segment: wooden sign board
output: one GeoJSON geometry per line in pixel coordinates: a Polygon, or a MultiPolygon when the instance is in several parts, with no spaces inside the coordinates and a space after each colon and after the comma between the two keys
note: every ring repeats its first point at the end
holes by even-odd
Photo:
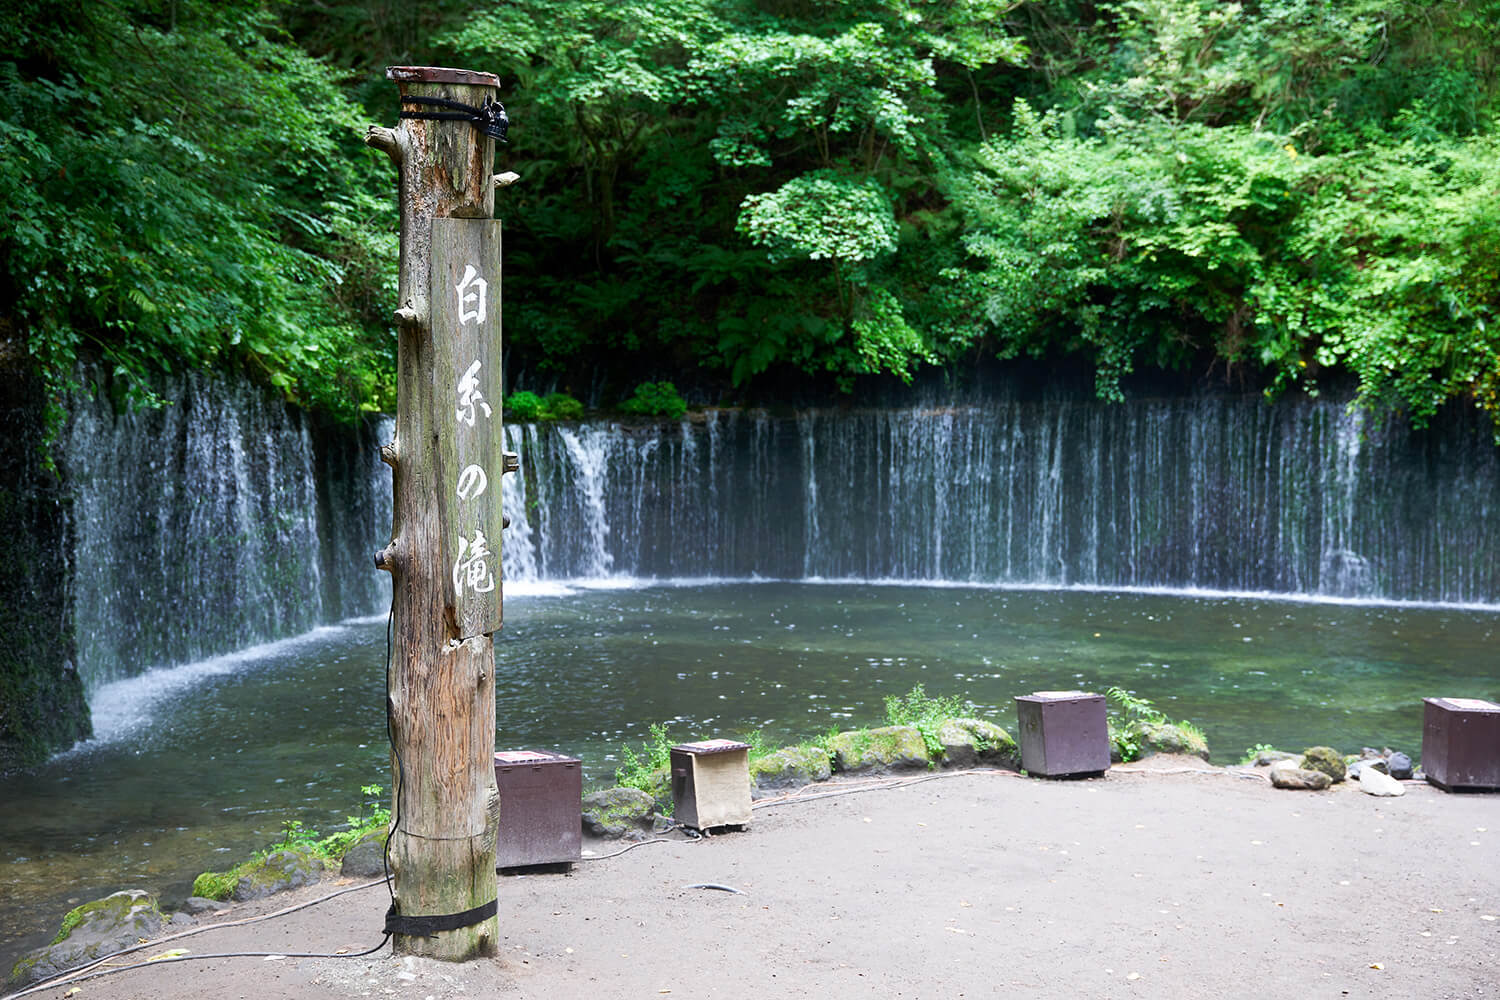
{"type": "Polygon", "coordinates": [[[501,223],[490,219],[437,218],[433,223],[429,300],[435,361],[433,379],[440,531],[444,554],[445,605],[461,640],[498,631],[502,623],[501,504],[502,455],[501,370],[501,223]]]}

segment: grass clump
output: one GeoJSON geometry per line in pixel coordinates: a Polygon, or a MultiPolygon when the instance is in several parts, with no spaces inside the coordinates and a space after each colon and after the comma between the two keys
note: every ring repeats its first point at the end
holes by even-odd
{"type": "Polygon", "coordinates": [[[884,699],[887,720],[890,725],[903,725],[915,727],[920,734],[929,756],[934,762],[942,757],[943,745],[938,734],[943,723],[962,714],[963,704],[957,696],[930,697],[926,694],[924,685],[919,683],[903,696],[888,696],[884,699]]]}
{"type": "Polygon", "coordinates": [[[1112,685],[1105,694],[1112,707],[1108,721],[1109,737],[1114,751],[1122,763],[1140,759],[1149,743],[1165,741],[1164,748],[1172,752],[1194,753],[1207,760],[1207,738],[1199,726],[1187,721],[1173,721],[1150,701],[1120,687],[1112,685]],[[1175,728],[1180,736],[1181,747],[1174,745],[1179,741],[1167,730],[1164,734],[1163,727],[1175,728]]]}

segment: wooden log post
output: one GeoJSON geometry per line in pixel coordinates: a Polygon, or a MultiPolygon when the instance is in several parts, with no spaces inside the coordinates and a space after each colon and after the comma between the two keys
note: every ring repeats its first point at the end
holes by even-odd
{"type": "Polygon", "coordinates": [[[498,79],[490,74],[433,67],[391,67],[386,74],[400,85],[403,115],[396,128],[370,127],[365,142],[386,152],[398,167],[401,220],[398,331],[398,400],[395,437],[380,453],[394,471],[393,541],[376,555],[376,565],[392,574],[394,643],[388,674],[394,826],[389,848],[395,900],[387,926],[397,951],[458,961],[496,953],[497,943],[495,850],[500,805],[493,766],[495,731],[494,632],[501,624],[501,432],[499,223],[494,220],[493,139],[469,121],[438,116],[453,109],[432,99],[478,108],[497,93],[498,79]]]}

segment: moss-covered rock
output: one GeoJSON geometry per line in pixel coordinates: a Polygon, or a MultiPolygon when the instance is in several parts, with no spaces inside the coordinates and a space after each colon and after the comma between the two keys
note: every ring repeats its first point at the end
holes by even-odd
{"type": "Polygon", "coordinates": [[[371,878],[385,874],[385,855],[386,831],[382,829],[374,829],[364,835],[344,853],[340,863],[340,874],[348,877],[371,878]]]}
{"type": "Polygon", "coordinates": [[[582,802],[582,823],[585,830],[597,837],[618,838],[641,834],[650,829],[657,801],[647,792],[634,788],[619,786],[585,795],[582,802]]]}
{"type": "Polygon", "coordinates": [[[832,738],[829,748],[833,758],[833,770],[841,772],[870,771],[880,772],[924,768],[929,768],[933,763],[920,732],[914,726],[891,726],[874,729],[840,732],[832,738]]]}
{"type": "Polygon", "coordinates": [[[1017,767],[1019,763],[1019,753],[1016,743],[1002,727],[988,721],[971,718],[955,718],[944,721],[938,730],[938,737],[943,747],[943,763],[945,767],[970,767],[980,764],[992,766],[1017,767]]]}
{"type": "Polygon", "coordinates": [[[1274,787],[1291,790],[1323,790],[1331,786],[1333,780],[1323,771],[1300,768],[1293,761],[1281,761],[1271,765],[1269,775],[1270,781],[1274,787]]]}
{"type": "Polygon", "coordinates": [[[1127,730],[1137,741],[1142,756],[1160,753],[1197,756],[1206,762],[1210,756],[1209,748],[1202,734],[1194,730],[1169,722],[1154,722],[1137,719],[1128,724],[1127,730]]]}
{"type": "Polygon", "coordinates": [[[801,787],[813,782],[829,780],[831,774],[831,764],[828,752],[820,747],[799,747],[784,748],[751,761],[749,767],[752,788],[756,791],[801,787]]]}
{"type": "Polygon", "coordinates": [[[1343,781],[1346,776],[1346,766],[1343,756],[1328,746],[1316,746],[1305,749],[1301,764],[1302,769],[1318,771],[1327,775],[1334,783],[1343,781]]]}
{"type": "MultiPolygon", "coordinates": [[[[314,883],[320,879],[325,867],[323,859],[312,853],[289,849],[274,851],[266,857],[235,869],[238,875],[231,897],[237,901],[251,900],[314,883]]],[[[195,895],[208,895],[196,891],[197,885],[195,881],[195,895]]]]}
{"type": "Polygon", "coordinates": [[[137,943],[139,939],[151,935],[161,928],[164,918],[157,905],[156,896],[144,891],[120,891],[107,897],[82,904],[67,914],[53,943],[23,956],[11,970],[11,986],[22,986],[48,978],[81,965],[94,961],[137,943]]]}

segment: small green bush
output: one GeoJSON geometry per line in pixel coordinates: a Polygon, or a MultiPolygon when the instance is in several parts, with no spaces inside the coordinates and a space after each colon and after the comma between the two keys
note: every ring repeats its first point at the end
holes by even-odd
{"type": "Polygon", "coordinates": [[[504,414],[507,420],[518,422],[549,420],[580,420],[584,414],[584,405],[566,392],[553,392],[542,398],[530,391],[520,390],[506,397],[504,403],[504,414]]]}
{"type": "Polygon", "coordinates": [[[688,409],[687,404],[670,381],[641,383],[635,390],[633,396],[620,405],[620,410],[626,413],[645,416],[660,416],[672,419],[678,419],[684,415],[688,409]]]}
{"type": "Polygon", "coordinates": [[[564,392],[554,392],[547,395],[543,400],[543,418],[550,420],[566,420],[570,421],[582,419],[584,412],[583,404],[579,400],[564,392]]]}
{"type": "Polygon", "coordinates": [[[504,416],[508,419],[514,421],[533,421],[541,419],[544,407],[542,399],[532,392],[523,390],[513,393],[504,399],[503,410],[504,416]]]}
{"type": "Polygon", "coordinates": [[[617,785],[639,789],[655,796],[659,793],[659,773],[669,768],[671,742],[664,723],[656,723],[649,726],[650,739],[641,745],[640,752],[628,744],[621,746],[621,763],[616,772],[617,785]]]}
{"type": "Polygon", "coordinates": [[[944,721],[963,715],[963,704],[957,696],[928,697],[923,684],[918,683],[904,696],[888,696],[884,699],[888,724],[895,726],[907,725],[916,728],[921,735],[929,756],[935,761],[942,757],[943,745],[938,733],[944,721]]]}

